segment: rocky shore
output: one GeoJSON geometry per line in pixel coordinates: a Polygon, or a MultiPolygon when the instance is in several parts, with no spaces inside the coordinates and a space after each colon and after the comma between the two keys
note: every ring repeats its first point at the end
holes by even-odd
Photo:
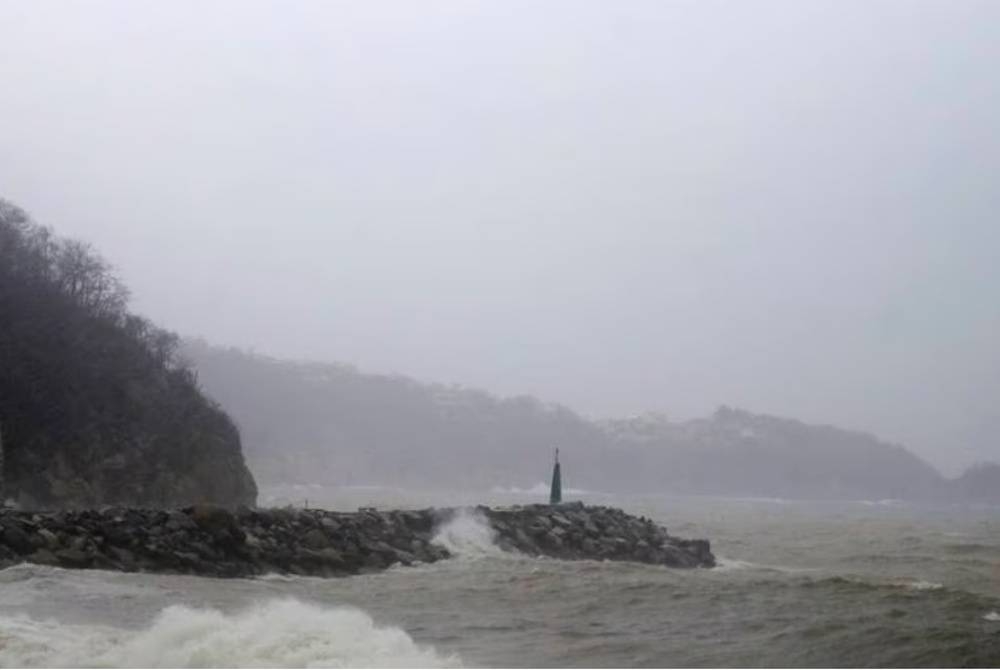
{"type": "Polygon", "coordinates": [[[439,531],[460,515],[473,515],[491,526],[496,546],[503,550],[562,559],[624,560],[683,568],[712,567],[716,563],[706,540],[679,540],[648,519],[636,517],[617,509],[574,504],[536,505],[492,509],[487,507],[386,511],[364,509],[349,513],[310,509],[241,509],[233,511],[211,506],[196,506],[175,510],[155,510],[124,508],[36,513],[10,510],[0,511],[0,567],[27,562],[65,567],[189,574],[219,577],[244,577],[272,573],[320,576],[341,576],[384,569],[394,564],[408,565],[450,558],[451,552],[435,540],[439,531]]]}

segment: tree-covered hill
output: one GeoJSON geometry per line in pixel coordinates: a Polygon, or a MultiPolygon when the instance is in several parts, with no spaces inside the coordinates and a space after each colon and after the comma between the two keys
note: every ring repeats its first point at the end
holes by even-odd
{"type": "MultiPolygon", "coordinates": [[[[207,392],[235,418],[243,435],[247,459],[261,483],[314,482],[337,484],[382,484],[421,487],[479,488],[505,482],[529,482],[533,484],[547,476],[554,446],[572,444],[578,459],[577,477],[584,476],[583,467],[595,467],[607,456],[601,430],[562,407],[545,405],[530,397],[501,399],[479,391],[421,384],[403,377],[362,374],[342,365],[284,362],[231,349],[213,348],[200,341],[185,341],[182,352],[191,362],[207,392]]],[[[591,479],[599,481],[599,471],[594,470],[591,479]]]]}
{"type": "Polygon", "coordinates": [[[403,377],[366,374],[342,365],[283,361],[195,341],[185,341],[183,351],[197,369],[203,387],[229,411],[241,427],[248,459],[262,483],[368,484],[489,490],[492,486],[529,488],[547,478],[554,446],[563,449],[566,487],[594,490],[802,498],[940,500],[956,491],[936,470],[904,448],[861,433],[725,408],[706,418],[676,423],[655,415],[597,423],[561,406],[546,404],[529,397],[500,398],[481,391],[418,382],[403,377]]]}
{"type": "Polygon", "coordinates": [[[257,487],[243,460],[239,434],[228,416],[199,392],[194,374],[175,359],[178,337],[127,311],[127,291],[106,262],[85,243],[57,238],[50,229],[33,222],[23,210],[0,199],[0,431],[3,447],[3,496],[27,507],[87,506],[111,504],[162,506],[200,502],[254,504],[257,487]]]}

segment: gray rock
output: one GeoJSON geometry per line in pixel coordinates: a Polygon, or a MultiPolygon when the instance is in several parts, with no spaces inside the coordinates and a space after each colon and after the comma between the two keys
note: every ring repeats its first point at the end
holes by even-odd
{"type": "Polygon", "coordinates": [[[321,550],[330,547],[330,541],[326,534],[318,528],[314,528],[304,534],[301,541],[304,546],[314,550],[321,550]]]}
{"type": "MultiPolygon", "coordinates": [[[[229,577],[253,575],[271,571],[328,576],[380,570],[394,563],[430,562],[450,557],[448,551],[429,542],[434,525],[451,520],[457,511],[448,509],[395,512],[330,513],[319,510],[240,510],[236,513],[210,506],[196,506],[181,512],[108,508],[97,511],[64,511],[52,514],[0,512],[0,565],[9,565],[21,557],[40,563],[49,562],[63,566],[177,572],[229,577]]],[[[532,505],[505,509],[475,508],[491,523],[500,549],[565,559],[587,558],[637,561],[679,567],[711,567],[715,563],[707,541],[673,539],[656,523],[609,508],[532,505]]]]}
{"type": "Polygon", "coordinates": [[[92,556],[76,548],[67,548],[55,552],[55,556],[60,564],[72,568],[82,568],[89,567],[92,561],[92,556]]]}
{"type": "Polygon", "coordinates": [[[189,565],[190,566],[197,566],[203,562],[197,553],[181,551],[177,551],[172,554],[180,563],[189,565]]]}
{"type": "Polygon", "coordinates": [[[35,564],[48,565],[59,565],[59,560],[49,549],[41,548],[28,556],[27,560],[35,564]]]}
{"type": "Polygon", "coordinates": [[[534,544],[525,531],[521,528],[517,528],[514,536],[515,544],[524,550],[529,551],[534,551],[534,544]]]}
{"type": "Polygon", "coordinates": [[[197,529],[198,525],[190,516],[179,511],[173,510],[168,513],[168,519],[165,525],[166,528],[173,531],[182,530],[193,530],[197,529]]]}
{"type": "Polygon", "coordinates": [[[344,568],[348,566],[343,555],[334,549],[330,548],[326,548],[317,551],[316,553],[321,557],[323,561],[330,565],[344,568]]]}
{"type": "Polygon", "coordinates": [[[125,548],[112,546],[109,550],[109,552],[113,558],[121,563],[123,567],[135,566],[135,556],[131,551],[125,548]]]}
{"type": "Polygon", "coordinates": [[[51,531],[45,528],[42,528],[37,531],[37,536],[43,540],[46,548],[53,551],[59,549],[61,545],[61,543],[57,535],[51,531]]]}
{"type": "Polygon", "coordinates": [[[35,548],[32,543],[28,534],[16,525],[6,525],[0,535],[0,539],[5,545],[19,554],[23,554],[32,553],[35,548]]]}
{"type": "Polygon", "coordinates": [[[406,551],[399,549],[395,550],[395,557],[396,561],[404,565],[408,566],[413,564],[417,562],[416,557],[412,554],[406,551]]]}
{"type": "Polygon", "coordinates": [[[550,518],[553,524],[563,528],[568,528],[573,525],[566,517],[558,513],[553,513],[550,518]]]}

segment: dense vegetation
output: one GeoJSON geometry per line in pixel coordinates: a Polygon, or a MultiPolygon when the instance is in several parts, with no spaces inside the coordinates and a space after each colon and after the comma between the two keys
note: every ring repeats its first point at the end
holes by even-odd
{"type": "MultiPolygon", "coordinates": [[[[402,377],[365,374],[343,365],[281,361],[232,349],[215,348],[200,341],[185,341],[182,352],[196,365],[202,385],[237,419],[243,433],[248,460],[263,483],[368,484],[484,490],[497,486],[527,488],[547,480],[554,446],[564,449],[566,487],[605,491],[633,491],[775,497],[854,499],[942,499],[963,497],[962,489],[905,449],[866,434],[751,413],[723,407],[710,417],[677,423],[655,415],[595,423],[557,405],[549,405],[529,397],[499,398],[481,391],[421,383],[402,377]]],[[[975,490],[989,489],[977,479],[975,490]]]]}
{"type": "Polygon", "coordinates": [[[201,501],[231,504],[255,502],[256,486],[243,461],[238,432],[228,416],[199,392],[194,373],[176,361],[178,338],[126,310],[128,294],[107,263],[85,243],[57,238],[49,228],[36,224],[20,208],[0,199],[0,422],[4,451],[4,496],[29,507],[82,506],[117,503],[157,506],[201,501]]]}
{"type": "Polygon", "coordinates": [[[402,377],[361,374],[346,365],[285,362],[187,340],[182,354],[192,361],[207,392],[224,406],[239,424],[248,461],[261,483],[312,482],[343,484],[391,484],[400,486],[478,488],[499,483],[537,482],[548,476],[554,445],[572,445],[576,459],[595,464],[607,456],[601,431],[564,408],[545,406],[530,397],[499,399],[483,392],[424,385],[402,377]]]}

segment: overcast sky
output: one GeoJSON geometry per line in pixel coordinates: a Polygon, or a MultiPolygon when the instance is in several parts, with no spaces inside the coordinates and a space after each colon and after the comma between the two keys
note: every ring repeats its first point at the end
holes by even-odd
{"type": "Polygon", "coordinates": [[[368,370],[481,387],[503,394],[531,393],[597,417],[657,410],[679,419],[705,414],[721,404],[867,430],[904,444],[948,473],[1000,452],[1000,2],[921,1],[532,2],[57,2],[0,0],[0,192],[61,233],[92,241],[133,289],[133,307],[173,330],[274,355],[348,362],[368,370]]]}

